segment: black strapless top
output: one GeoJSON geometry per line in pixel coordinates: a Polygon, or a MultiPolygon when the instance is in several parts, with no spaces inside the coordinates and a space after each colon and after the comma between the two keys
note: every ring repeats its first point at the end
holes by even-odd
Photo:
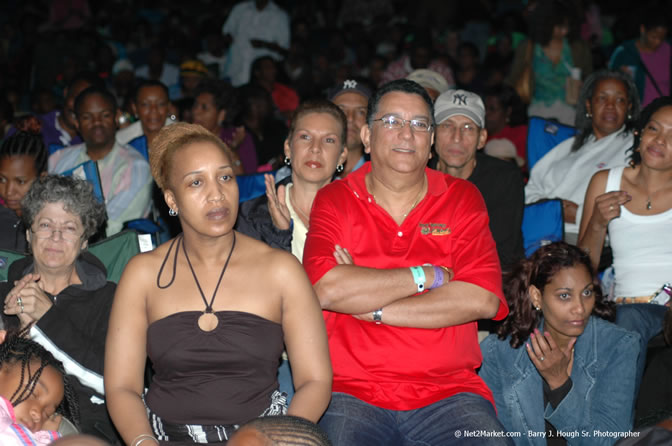
{"type": "Polygon", "coordinates": [[[153,364],[155,374],[146,397],[146,402],[151,409],[164,420],[181,424],[242,424],[258,416],[269,406],[271,393],[278,388],[277,371],[283,347],[283,334],[281,325],[250,313],[235,311],[224,311],[216,312],[220,324],[211,332],[204,332],[198,326],[199,311],[188,311],[171,315],[154,322],[147,329],[147,352],[153,364]]]}

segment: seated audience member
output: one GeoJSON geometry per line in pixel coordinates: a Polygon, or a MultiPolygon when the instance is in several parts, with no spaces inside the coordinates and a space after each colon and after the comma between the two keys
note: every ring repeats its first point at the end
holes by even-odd
{"type": "Polygon", "coordinates": [[[347,135],[346,146],[348,150],[347,158],[344,164],[344,170],[338,173],[339,178],[343,178],[359,168],[366,162],[363,143],[361,139],[361,129],[366,123],[366,113],[369,99],[371,95],[371,91],[364,83],[354,80],[346,80],[340,85],[333,87],[328,93],[328,99],[342,110],[346,117],[347,121],[347,135]]]}
{"type": "Polygon", "coordinates": [[[526,122],[525,108],[515,90],[511,87],[507,85],[501,85],[487,90],[484,96],[484,100],[486,112],[486,128],[488,132],[488,141],[500,139],[505,139],[514,144],[516,150],[517,158],[525,162],[527,155],[527,138],[528,128],[526,122]]]}
{"type": "Polygon", "coordinates": [[[167,87],[158,81],[145,80],[140,82],[135,91],[132,104],[132,111],[140,119],[127,127],[116,132],[116,141],[122,145],[128,145],[136,149],[147,161],[149,158],[148,152],[151,142],[162,127],[174,123],[169,117],[170,102],[167,87]]]}
{"type": "Polygon", "coordinates": [[[104,344],[115,285],[107,281],[105,268],[97,258],[86,251],[88,240],[104,223],[105,207],[95,199],[91,185],[87,181],[69,177],[47,175],[36,180],[22,202],[22,216],[33,255],[13,262],[9,269],[7,282],[0,283],[0,298],[5,302],[4,313],[19,318],[21,329],[29,329],[30,337],[42,345],[64,364],[67,373],[77,378],[74,387],[81,413],[81,431],[114,441],[115,435],[105,407],[102,376],[104,344]]]}
{"type": "Polygon", "coordinates": [[[152,172],[168,204],[181,221],[184,233],[153,251],[135,256],[124,271],[113,306],[107,343],[105,383],[110,413],[126,444],[134,444],[142,438],[155,439],[147,442],[224,443],[239,426],[257,417],[288,413],[317,422],[328,404],[332,378],[326,335],[318,301],[298,261],[288,253],[273,248],[233,230],[238,208],[238,190],[228,149],[217,136],[198,125],[177,123],[161,130],[150,152],[152,172]],[[285,395],[278,392],[277,370],[284,343],[293,365],[296,392],[288,408],[285,395]],[[151,359],[155,373],[147,393],[143,393],[143,377],[147,355],[151,359]],[[250,277],[265,277],[251,282],[250,277]]]}
{"type": "Polygon", "coordinates": [[[248,84],[236,90],[241,103],[240,124],[244,126],[245,132],[252,137],[259,166],[268,164],[271,169],[276,169],[282,164],[283,154],[282,146],[287,136],[287,128],[283,122],[274,116],[273,102],[269,93],[263,88],[253,84],[248,84]]]}
{"type": "Polygon", "coordinates": [[[175,101],[188,98],[194,98],[196,88],[198,87],[201,82],[211,77],[210,74],[206,66],[199,60],[187,60],[180,65],[180,69],[179,84],[172,86],[168,85],[170,92],[170,99],[175,101]]]}
{"type": "Polygon", "coordinates": [[[0,249],[9,249],[24,253],[27,249],[26,238],[26,230],[21,221],[21,201],[37,178],[46,174],[48,154],[43,142],[41,135],[30,132],[21,131],[4,140],[0,148],[0,199],[2,203],[0,207],[0,249]]]}
{"type": "Polygon", "coordinates": [[[314,446],[331,446],[331,443],[327,437],[326,433],[315,424],[303,418],[285,415],[279,416],[258,418],[242,426],[227,443],[228,446],[289,446],[293,445],[314,446]]]}
{"type": "Polygon", "coordinates": [[[40,446],[51,444],[60,435],[55,430],[62,416],[78,423],[79,413],[77,402],[70,388],[62,363],[56,360],[52,354],[39,344],[24,337],[22,332],[13,332],[0,344],[0,443],[4,446],[21,446],[25,445],[40,446]]]}
{"type": "Polygon", "coordinates": [[[229,86],[217,81],[204,81],[196,89],[194,93],[194,103],[192,109],[194,124],[199,124],[221,139],[229,148],[234,159],[234,173],[239,174],[245,173],[250,174],[256,172],[257,162],[255,147],[252,137],[245,131],[244,127],[226,126],[227,119],[231,119],[230,112],[233,108],[234,102],[234,92],[229,86]]]}
{"type": "Polygon", "coordinates": [[[508,431],[522,433],[513,442],[522,445],[545,445],[558,440],[574,445],[613,444],[614,437],[597,436],[592,432],[628,432],[632,427],[632,420],[637,357],[639,353],[639,336],[604,320],[614,317],[614,307],[604,300],[594,279],[588,255],[576,247],[563,242],[557,242],[539,248],[530,258],[522,260],[513,270],[505,287],[510,313],[496,333],[489,336],[481,343],[483,359],[480,375],[492,391],[500,420],[508,431]],[[532,437],[530,433],[547,433],[546,437],[532,437]]]}
{"type": "Polygon", "coordinates": [[[475,94],[482,95],[484,90],[487,79],[487,75],[479,63],[480,59],[478,47],[473,43],[469,41],[462,41],[457,48],[457,68],[454,74],[456,85],[454,88],[474,92],[475,94]]]}
{"type": "Polygon", "coordinates": [[[476,320],[487,318],[503,319],[508,311],[501,290],[501,274],[495,244],[490,233],[486,208],[475,185],[427,168],[433,136],[433,103],[424,89],[416,83],[403,79],[382,86],[368,104],[367,124],[362,128],[362,139],[372,161],[345,178],[320,189],[313,204],[303,260],[323,308],[334,369],[332,401],[320,424],[335,445],[386,445],[406,443],[442,446],[452,444],[511,444],[508,438],[455,438],[455,430],[502,430],[487,386],[476,374],[481,359],[476,332],[476,320]]]}
{"type": "Polygon", "coordinates": [[[565,229],[565,240],[572,244],[576,244],[583,210],[583,203],[590,178],[593,174],[602,169],[627,165],[626,150],[632,146],[633,137],[632,131],[639,116],[639,101],[636,88],[628,75],[613,71],[600,71],[590,75],[582,87],[577,107],[576,121],[577,135],[559,144],[538,161],[531,170],[529,181],[525,188],[526,205],[544,199],[561,198],[563,202],[565,229]]]}
{"type": "Polygon", "coordinates": [[[476,185],[483,197],[488,213],[490,230],[495,241],[501,266],[505,271],[524,256],[523,241],[521,229],[524,205],[524,186],[521,172],[514,164],[503,161],[483,153],[483,148],[487,139],[485,107],[480,97],[474,93],[463,90],[448,90],[438,97],[434,106],[436,126],[435,149],[438,155],[437,170],[471,182],[476,185]]]}
{"type": "Polygon", "coordinates": [[[238,231],[264,242],[272,247],[291,252],[298,260],[302,262],[304,245],[310,222],[310,214],[315,196],[320,189],[330,183],[335,174],[342,172],[347,153],[344,143],[346,139],[346,122],[342,111],[331,102],[324,100],[316,100],[303,103],[296,111],[292,119],[288,137],[285,143],[285,163],[291,167],[291,176],[276,187],[272,174],[266,174],[266,195],[241,203],[236,227],[238,231]]]}
{"type": "MultiPolygon", "coordinates": [[[[644,109],[637,127],[631,154],[631,166],[613,168],[596,173],[592,178],[585,197],[586,210],[582,218],[579,246],[590,253],[593,269],[597,269],[607,234],[609,239],[613,255],[614,287],[609,296],[619,304],[617,323],[640,334],[643,352],[649,340],[661,330],[666,307],[655,303],[654,297],[661,292],[663,284],[672,282],[672,163],[669,156],[672,149],[672,97],[657,98],[644,109]]],[[[642,353],[639,372],[643,372],[644,365],[642,353]]]]}
{"type": "Polygon", "coordinates": [[[152,180],[147,162],[138,151],[129,146],[119,144],[115,139],[116,124],[115,120],[116,106],[113,96],[106,90],[91,87],[80,94],[75,103],[75,111],[77,118],[77,125],[85,143],[58,151],[49,157],[49,173],[60,174],[90,160],[97,162],[108,218],[106,234],[109,236],[120,232],[125,221],[147,217],[151,206],[151,190],[152,180]]]}
{"type": "MultiPolygon", "coordinates": [[[[92,86],[103,88],[105,83],[94,73],[90,72],[81,72],[76,75],[68,84],[65,88],[64,93],[64,104],[62,110],[56,110],[40,116],[41,132],[45,146],[50,154],[55,152],[63,148],[73,145],[80,144],[82,140],[78,133],[74,105],[76,97],[83,91],[92,86]]],[[[10,130],[9,135],[15,132],[10,130]]]]}
{"type": "Polygon", "coordinates": [[[622,71],[629,75],[633,78],[638,90],[640,101],[643,107],[647,105],[656,97],[671,95],[670,82],[672,82],[672,74],[670,67],[672,56],[672,48],[666,40],[669,27],[669,18],[667,9],[653,8],[642,14],[639,29],[640,34],[639,38],[628,40],[614,50],[609,61],[609,68],[622,71]]]}
{"type": "Polygon", "coordinates": [[[263,56],[252,62],[251,75],[251,82],[267,90],[271,94],[275,107],[285,119],[289,119],[294,111],[299,105],[299,96],[295,90],[277,81],[277,77],[278,71],[275,60],[270,56],[263,56]]]}
{"type": "Polygon", "coordinates": [[[439,73],[435,71],[426,69],[419,69],[410,73],[405,79],[411,80],[421,85],[426,90],[432,101],[436,101],[438,96],[450,88],[445,78],[439,73]]]}

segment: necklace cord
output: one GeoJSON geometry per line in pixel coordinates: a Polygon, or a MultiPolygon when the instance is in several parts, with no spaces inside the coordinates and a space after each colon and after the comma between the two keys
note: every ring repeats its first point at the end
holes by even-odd
{"type": "Polygon", "coordinates": [[[207,301],[203,291],[201,287],[196,274],[190,261],[186,248],[186,244],[182,241],[182,247],[189,267],[198,289],[203,300],[206,306],[205,313],[213,313],[213,309],[212,306],[214,302],[217,292],[222,280],[225,272],[227,268],[236,244],[236,236],[234,230],[233,237],[232,246],[222,270],[220,274],[219,279],[216,286],[209,304],[207,301]]]}

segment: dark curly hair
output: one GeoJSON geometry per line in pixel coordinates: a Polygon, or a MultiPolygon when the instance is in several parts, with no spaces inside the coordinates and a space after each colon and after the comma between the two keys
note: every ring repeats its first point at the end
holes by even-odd
{"type": "Polygon", "coordinates": [[[578,151],[593,132],[592,116],[588,118],[587,114],[586,101],[591,101],[598,83],[603,80],[611,79],[621,81],[627,90],[628,101],[630,105],[624,124],[626,132],[630,132],[636,127],[640,114],[640,102],[638,90],[630,76],[619,70],[608,70],[604,69],[591,74],[585,81],[580,91],[576,112],[575,125],[577,132],[571,148],[572,153],[578,151]]]}
{"type": "Polygon", "coordinates": [[[628,151],[630,152],[630,164],[632,167],[641,163],[641,153],[638,151],[641,140],[641,135],[654,114],[663,107],[672,106],[672,96],[664,96],[655,99],[643,109],[635,126],[633,145],[628,151]]]}
{"type": "Polygon", "coordinates": [[[8,399],[14,407],[31,397],[45,367],[51,366],[62,375],[64,387],[64,398],[55,411],[59,413],[79,427],[79,407],[77,397],[71,382],[70,376],[66,374],[62,363],[54,358],[52,354],[39,344],[25,337],[29,327],[21,331],[9,333],[4,343],[0,344],[0,369],[7,366],[17,365],[21,366],[21,374],[20,385],[8,399]],[[28,366],[36,361],[40,365],[34,370],[28,366]]]}
{"type": "MultiPolygon", "coordinates": [[[[511,335],[510,343],[513,348],[519,348],[538,325],[542,316],[533,306],[529,294],[529,288],[533,285],[543,292],[544,288],[560,270],[577,266],[583,266],[592,276],[592,268],[590,259],[587,253],[575,246],[562,242],[556,242],[541,247],[530,257],[520,261],[506,277],[504,291],[509,308],[509,314],[497,331],[498,337],[504,339],[511,335]]],[[[613,303],[605,300],[598,285],[595,289],[595,305],[591,314],[613,322],[615,315],[615,307],[613,303]]]]}

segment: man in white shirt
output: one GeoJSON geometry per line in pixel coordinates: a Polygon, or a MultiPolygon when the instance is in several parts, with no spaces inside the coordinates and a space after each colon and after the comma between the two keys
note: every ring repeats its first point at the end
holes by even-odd
{"type": "Polygon", "coordinates": [[[269,55],[279,61],[290,46],[290,26],[288,14],[272,1],[266,0],[250,0],[238,4],[233,8],[221,32],[232,40],[231,51],[231,62],[228,66],[228,75],[234,88],[249,82],[251,65],[254,60],[262,56],[269,55]]]}

